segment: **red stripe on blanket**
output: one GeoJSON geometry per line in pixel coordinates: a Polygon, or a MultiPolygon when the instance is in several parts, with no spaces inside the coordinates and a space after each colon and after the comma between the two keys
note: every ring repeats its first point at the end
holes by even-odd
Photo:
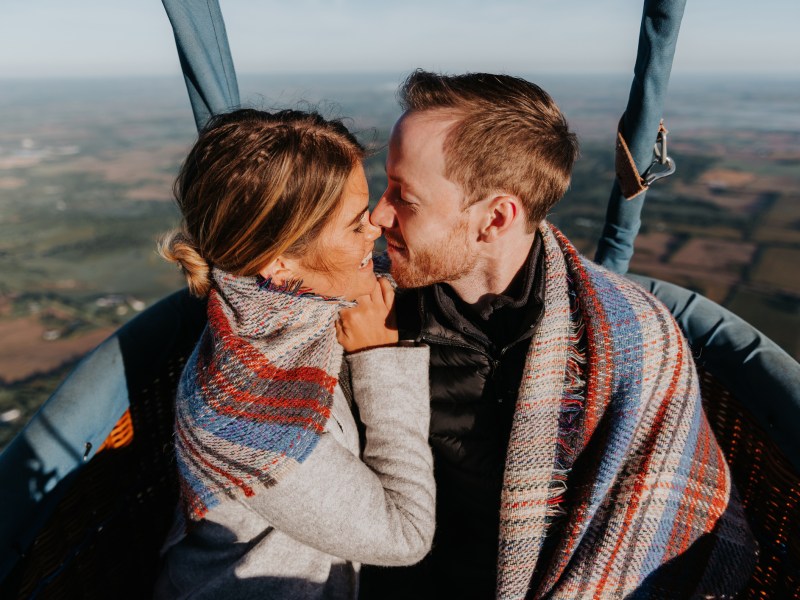
{"type": "Polygon", "coordinates": [[[207,376],[200,384],[206,391],[213,388],[219,393],[207,394],[207,404],[218,413],[233,416],[247,416],[261,422],[298,423],[312,425],[317,433],[322,432],[325,424],[330,415],[330,408],[316,399],[266,397],[253,394],[236,386],[226,378],[224,373],[220,370],[216,361],[209,363],[205,362],[205,357],[201,357],[202,362],[198,360],[199,369],[198,374],[207,376]],[[307,412],[316,413],[305,417],[296,417],[285,414],[265,415],[234,408],[228,404],[223,404],[218,398],[223,395],[236,399],[236,404],[240,404],[244,407],[252,404],[286,409],[291,408],[303,409],[307,412]]]}
{"type": "MultiPolygon", "coordinates": [[[[230,481],[244,492],[245,496],[250,497],[254,495],[253,490],[240,479],[230,474],[211,463],[203,457],[201,453],[190,443],[183,433],[180,427],[176,427],[176,432],[180,437],[184,447],[201,463],[212,470],[230,481]]],[[[204,515],[197,515],[201,518],[204,515]]]]}
{"type": "Polygon", "coordinates": [[[208,311],[209,321],[212,331],[216,332],[215,339],[223,345],[224,349],[235,354],[244,366],[258,377],[284,381],[297,381],[320,384],[332,394],[338,379],[329,375],[322,369],[310,367],[302,367],[291,369],[283,369],[267,361],[264,356],[244,340],[235,334],[222,309],[222,301],[216,293],[212,293],[209,298],[208,311]]]}
{"type": "Polygon", "coordinates": [[[600,597],[607,583],[616,558],[625,540],[626,534],[633,520],[633,516],[637,511],[643,494],[646,489],[645,479],[649,471],[650,463],[654,456],[654,448],[665,423],[665,415],[673,398],[675,397],[684,359],[683,344],[678,344],[678,352],[676,358],[671,380],[653,423],[653,427],[642,452],[646,457],[644,462],[638,470],[632,496],[629,500],[623,521],[622,531],[617,535],[616,543],[604,569],[595,592],[595,597],[600,597]]]}

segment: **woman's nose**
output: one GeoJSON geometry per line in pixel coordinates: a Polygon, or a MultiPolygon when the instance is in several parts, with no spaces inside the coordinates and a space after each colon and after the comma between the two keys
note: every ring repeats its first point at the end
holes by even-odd
{"type": "Polygon", "coordinates": [[[374,241],[375,239],[379,238],[382,232],[381,227],[373,224],[370,215],[370,219],[367,224],[367,237],[370,241],[374,241]]]}

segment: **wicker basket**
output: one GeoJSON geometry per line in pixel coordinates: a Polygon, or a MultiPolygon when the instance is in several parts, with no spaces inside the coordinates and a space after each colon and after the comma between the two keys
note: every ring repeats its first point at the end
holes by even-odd
{"type": "MultiPolygon", "coordinates": [[[[154,358],[141,351],[142,345],[153,341],[146,335],[128,343],[126,363],[131,409],[118,423],[103,450],[78,473],[54,514],[0,589],[1,598],[67,598],[150,597],[158,571],[159,550],[173,517],[177,496],[172,437],[175,388],[183,366],[202,327],[202,317],[196,317],[184,326],[174,341],[160,347],[161,356],[154,358]]],[[[743,413],[735,398],[707,372],[701,372],[703,396],[708,417],[727,458],[760,550],[757,567],[741,598],[800,598],[800,478],[765,432],[743,413]]]]}
{"type": "Polygon", "coordinates": [[[701,371],[701,386],[705,409],[712,427],[729,464],[733,479],[739,491],[753,533],[759,545],[759,555],[753,576],[740,597],[750,599],[800,599],[800,478],[776,446],[750,416],[744,413],[732,394],[708,373],[701,371]]]}

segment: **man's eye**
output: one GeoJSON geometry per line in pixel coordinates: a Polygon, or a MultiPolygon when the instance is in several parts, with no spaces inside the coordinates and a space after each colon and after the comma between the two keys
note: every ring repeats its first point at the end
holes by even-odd
{"type": "Polygon", "coordinates": [[[363,233],[365,229],[365,227],[364,223],[360,223],[354,230],[355,233],[363,233]]]}

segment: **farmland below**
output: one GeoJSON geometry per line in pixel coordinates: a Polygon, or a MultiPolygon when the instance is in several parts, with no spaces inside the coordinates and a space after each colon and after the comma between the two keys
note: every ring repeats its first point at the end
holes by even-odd
{"type": "MultiPolygon", "coordinates": [[[[125,322],[183,284],[179,273],[154,253],[157,236],[178,223],[171,192],[172,181],[196,134],[181,80],[153,79],[74,81],[0,81],[0,323],[0,449],[22,427],[79,358],[125,322]]],[[[665,117],[670,131],[670,153],[678,163],[678,172],[649,190],[631,271],[660,278],[700,292],[751,322],[797,359],[800,355],[800,89],[795,82],[767,79],[756,82],[677,77],[671,85],[665,117]]],[[[583,252],[592,255],[603,223],[606,202],[613,179],[613,146],[616,123],[627,99],[628,78],[529,76],[552,93],[581,138],[582,152],[569,193],[549,216],[583,252]]],[[[241,78],[245,104],[262,108],[318,106],[326,116],[341,115],[371,150],[366,164],[373,204],[385,188],[385,143],[399,111],[394,95],[400,75],[304,77],[253,76],[241,78]]]]}

